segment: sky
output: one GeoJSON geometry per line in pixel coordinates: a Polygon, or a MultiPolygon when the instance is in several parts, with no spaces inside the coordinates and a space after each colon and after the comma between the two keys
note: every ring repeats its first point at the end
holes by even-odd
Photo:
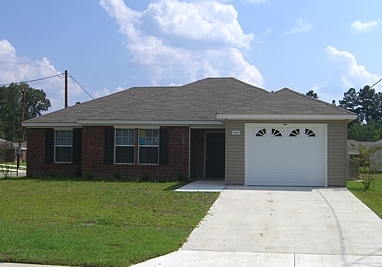
{"type": "MultiPolygon", "coordinates": [[[[110,0],[88,1],[68,0],[62,1],[40,0],[2,0],[0,11],[0,85],[49,77],[53,77],[28,83],[31,87],[44,90],[52,105],[48,112],[64,108],[64,78],[60,74],[67,70],[69,74],[69,105],[90,100],[136,86],[157,86],[182,85],[208,77],[233,77],[269,91],[276,91],[285,87],[303,93],[314,90],[322,101],[342,100],[344,92],[353,87],[358,90],[366,85],[372,85],[382,78],[382,0],[353,1],[345,0],[223,0],[217,1],[193,0],[110,0]]],[[[382,92],[382,81],[374,87],[378,92],[382,92]]]]}

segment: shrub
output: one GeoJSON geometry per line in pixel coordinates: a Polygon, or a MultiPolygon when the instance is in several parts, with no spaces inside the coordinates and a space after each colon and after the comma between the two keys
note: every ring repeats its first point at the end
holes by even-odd
{"type": "MultiPolygon", "coordinates": [[[[358,162],[359,166],[361,166],[360,169],[359,177],[364,186],[365,191],[366,190],[370,189],[371,186],[374,179],[375,179],[375,174],[379,171],[377,171],[381,166],[381,160],[376,152],[382,148],[380,147],[365,147],[365,146],[361,144],[359,145],[358,146],[359,156],[356,158],[351,159],[356,162],[358,162]]],[[[352,144],[352,147],[354,147],[354,144],[352,144]]]]}
{"type": "Polygon", "coordinates": [[[81,177],[82,175],[82,170],[80,166],[79,165],[76,169],[76,175],[75,173],[76,177],[81,177]]]}
{"type": "Polygon", "coordinates": [[[92,173],[88,173],[86,176],[86,179],[89,180],[93,180],[93,174],[92,173]]]}

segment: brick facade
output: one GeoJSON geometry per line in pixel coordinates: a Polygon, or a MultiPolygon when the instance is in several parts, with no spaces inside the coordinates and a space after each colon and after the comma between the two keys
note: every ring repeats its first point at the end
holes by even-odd
{"type": "Polygon", "coordinates": [[[45,132],[49,129],[37,128],[28,128],[28,160],[27,175],[35,177],[43,176],[41,177],[52,176],[74,176],[81,168],[81,164],[55,163],[45,163],[45,132]]]}
{"type": "Polygon", "coordinates": [[[170,180],[176,179],[178,174],[182,174],[184,178],[188,178],[189,168],[189,127],[163,126],[164,128],[168,128],[169,134],[168,159],[168,165],[138,164],[138,135],[139,129],[135,129],[135,164],[104,164],[105,136],[105,129],[109,127],[97,126],[84,126],[82,129],[82,164],[76,164],[57,163],[45,164],[45,131],[48,129],[28,129],[28,175],[39,176],[48,176],[52,175],[59,176],[71,176],[76,175],[80,168],[83,177],[104,178],[113,178],[130,179],[135,180],[146,175],[155,180],[170,180]]]}

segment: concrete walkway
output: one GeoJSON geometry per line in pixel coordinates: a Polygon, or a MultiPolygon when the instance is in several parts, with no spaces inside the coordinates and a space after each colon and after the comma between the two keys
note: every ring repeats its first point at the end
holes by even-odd
{"type": "Polygon", "coordinates": [[[345,188],[313,188],[257,187],[227,186],[213,205],[208,214],[191,234],[188,240],[179,251],[138,264],[136,267],[157,266],[283,266],[289,267],[312,266],[382,266],[382,220],[361,202],[345,188]]]}

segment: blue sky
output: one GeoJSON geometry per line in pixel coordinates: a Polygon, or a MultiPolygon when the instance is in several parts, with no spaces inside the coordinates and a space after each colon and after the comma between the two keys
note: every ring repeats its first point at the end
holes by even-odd
{"type": "MultiPolygon", "coordinates": [[[[170,85],[180,85],[207,77],[234,77],[273,92],[286,86],[303,94],[311,90],[316,91],[321,99],[329,102],[342,99],[343,93],[352,87],[358,89],[367,84],[371,85],[382,78],[382,0],[353,1],[345,0],[293,0],[246,0],[198,1],[160,0],[153,1],[139,0],[61,1],[39,0],[2,1],[0,12],[0,84],[32,80],[62,73],[65,69],[95,98],[135,86],[170,85]]],[[[52,103],[51,111],[62,108],[64,104],[64,79],[58,77],[29,84],[33,87],[45,90],[52,103]]],[[[89,96],[70,78],[69,83],[69,105],[90,100],[89,96]]],[[[374,88],[382,92],[382,81],[374,88]]]]}

